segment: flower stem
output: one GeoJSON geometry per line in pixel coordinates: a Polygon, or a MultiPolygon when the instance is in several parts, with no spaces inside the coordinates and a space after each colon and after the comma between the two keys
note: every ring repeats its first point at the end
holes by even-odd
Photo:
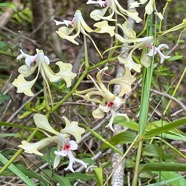
{"type": "MultiPolygon", "coordinates": [[[[150,95],[150,91],[152,79],[154,63],[154,55],[152,59],[151,65],[149,68],[145,69],[144,68],[143,77],[142,89],[141,98],[140,110],[139,123],[139,141],[137,153],[133,180],[132,182],[132,186],[136,186],[138,182],[139,171],[139,167],[140,163],[142,150],[143,146],[143,136],[146,128],[148,116],[149,107],[150,95]]],[[[152,35],[152,16],[150,16],[149,21],[149,27],[147,35],[152,35]]],[[[155,37],[153,38],[156,38],[156,34],[155,37]]]]}

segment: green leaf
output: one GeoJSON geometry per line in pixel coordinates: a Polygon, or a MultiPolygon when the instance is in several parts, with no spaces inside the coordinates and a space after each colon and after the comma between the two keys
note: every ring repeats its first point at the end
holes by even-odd
{"type": "Polygon", "coordinates": [[[139,127],[137,123],[135,121],[131,120],[127,121],[124,117],[120,116],[119,116],[115,117],[115,118],[113,123],[126,127],[135,131],[138,131],[139,127]]]}
{"type": "Polygon", "coordinates": [[[63,176],[59,176],[55,174],[54,175],[54,180],[59,183],[60,183],[61,186],[72,186],[72,185],[69,180],[69,179],[63,176]]]}
{"type": "Polygon", "coordinates": [[[98,167],[94,169],[97,179],[97,186],[103,186],[103,171],[102,167],[98,167]]]}
{"type": "Polygon", "coordinates": [[[150,131],[146,132],[143,137],[144,137],[144,139],[150,138],[158,135],[162,133],[164,133],[176,128],[182,125],[186,124],[186,118],[182,118],[182,119],[177,120],[161,127],[159,127],[150,131]]]}
{"type": "MultiPolygon", "coordinates": [[[[135,140],[136,136],[137,135],[133,132],[127,131],[123,132],[122,132],[112,137],[108,140],[108,143],[112,144],[113,146],[119,144],[131,143],[135,140]]],[[[109,148],[109,147],[105,142],[103,145],[102,143],[102,148],[109,148]]]]}
{"type": "Polygon", "coordinates": [[[16,138],[20,137],[20,134],[18,133],[0,133],[0,138],[11,137],[18,137],[16,138]]]}
{"type": "MultiPolygon", "coordinates": [[[[32,180],[26,175],[15,166],[16,165],[11,164],[8,168],[9,169],[16,175],[23,180],[23,183],[24,181],[27,185],[32,186],[36,186],[36,184],[32,182],[32,180]]],[[[1,153],[0,156],[0,160],[4,165],[8,162],[8,158],[7,160],[1,153]]]]}
{"type": "Polygon", "coordinates": [[[14,3],[0,3],[0,7],[12,8],[14,11],[17,11],[17,9],[14,3]]]}
{"type": "Polygon", "coordinates": [[[175,56],[173,56],[167,59],[169,61],[175,61],[183,58],[183,56],[179,55],[175,56]]]}
{"type": "Polygon", "coordinates": [[[186,172],[186,164],[180,163],[171,163],[159,162],[155,162],[153,163],[143,164],[139,165],[141,166],[141,171],[177,171],[175,172],[180,171],[186,172]]]}
{"type": "Polygon", "coordinates": [[[149,186],[155,186],[166,185],[171,184],[171,186],[185,186],[186,184],[185,176],[181,176],[178,174],[174,172],[166,172],[162,171],[161,174],[161,180],[165,180],[157,183],[146,185],[149,186]]]}
{"type": "Polygon", "coordinates": [[[0,104],[4,103],[4,102],[9,100],[10,98],[11,97],[4,94],[1,92],[0,93],[0,104]]]}
{"type": "Polygon", "coordinates": [[[149,144],[145,146],[143,150],[143,156],[150,156],[155,157],[153,156],[163,158],[164,153],[163,152],[163,151],[160,147],[155,144],[149,144]]]}
{"type": "Polygon", "coordinates": [[[76,173],[67,174],[66,177],[69,181],[75,181],[79,179],[84,180],[82,181],[87,181],[93,179],[95,179],[95,175],[91,174],[84,173],[74,172],[76,173]]]}
{"type": "Polygon", "coordinates": [[[31,128],[30,127],[19,124],[15,124],[3,122],[0,122],[0,126],[2,126],[11,127],[24,129],[28,131],[35,130],[31,128]]]}

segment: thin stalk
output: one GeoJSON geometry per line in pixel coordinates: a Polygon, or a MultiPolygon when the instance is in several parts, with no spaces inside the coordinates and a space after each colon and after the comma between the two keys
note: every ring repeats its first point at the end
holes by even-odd
{"type": "Polygon", "coordinates": [[[43,81],[44,91],[44,100],[46,109],[49,110],[50,108],[48,102],[47,90],[47,86],[46,85],[45,80],[43,81]]]}
{"type": "Polygon", "coordinates": [[[66,93],[66,96],[53,107],[48,111],[51,113],[52,113],[57,109],[74,93],[75,93],[76,90],[79,85],[87,74],[90,68],[89,67],[88,55],[87,44],[86,37],[84,34],[84,45],[85,61],[85,69],[83,73],[81,75],[78,80],[75,84],[71,90],[67,95],[66,93]]]}
{"type": "MultiPolygon", "coordinates": [[[[1,169],[0,171],[0,175],[12,164],[15,160],[23,151],[23,149],[19,149],[12,157],[1,169]]],[[[28,138],[27,141],[28,142],[30,142],[35,135],[38,130],[37,127],[31,134],[28,138]]]]}
{"type": "MultiPolygon", "coordinates": [[[[141,155],[143,146],[143,134],[144,134],[147,123],[149,107],[150,95],[150,91],[152,79],[153,67],[154,58],[153,57],[150,68],[144,69],[143,76],[142,90],[141,99],[140,109],[139,124],[139,140],[138,148],[137,152],[136,161],[135,167],[133,180],[132,182],[132,186],[136,186],[138,182],[139,168],[140,163],[141,159],[141,155]]],[[[149,20],[150,21],[149,28],[149,33],[146,34],[148,35],[152,35],[152,15],[149,20]]]]}
{"type": "MultiPolygon", "coordinates": [[[[166,10],[168,6],[171,1],[172,0],[167,0],[167,1],[164,8],[163,9],[162,16],[164,17],[166,10]]],[[[163,20],[160,20],[159,30],[159,34],[161,31],[163,20]]]]}
{"type": "MultiPolygon", "coordinates": [[[[180,85],[180,84],[182,81],[185,75],[186,71],[186,67],[185,67],[183,72],[180,78],[174,91],[172,95],[172,97],[174,97],[180,85]]],[[[166,107],[164,113],[163,111],[163,115],[165,115],[172,101],[173,100],[169,100],[169,101],[166,107]]]]}

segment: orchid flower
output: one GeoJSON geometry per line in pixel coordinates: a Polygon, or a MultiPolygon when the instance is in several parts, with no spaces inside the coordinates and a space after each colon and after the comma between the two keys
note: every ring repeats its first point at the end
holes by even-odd
{"type": "Polygon", "coordinates": [[[116,116],[123,116],[127,118],[128,120],[128,116],[125,114],[118,113],[118,110],[120,107],[124,102],[124,100],[122,100],[122,96],[125,94],[129,93],[131,90],[131,84],[135,81],[135,77],[132,76],[129,70],[130,69],[126,69],[126,72],[124,76],[120,78],[118,78],[111,80],[108,86],[106,88],[101,79],[101,76],[102,72],[108,69],[106,66],[105,68],[99,71],[96,76],[97,80],[97,84],[95,81],[91,76],[89,76],[95,85],[95,88],[91,88],[83,91],[77,91],[75,94],[85,99],[86,100],[99,104],[98,108],[92,112],[93,117],[99,119],[103,118],[105,114],[106,114],[110,112],[111,114],[110,122],[109,123],[106,127],[108,127],[112,130],[114,130],[112,126],[113,121],[116,116]],[[110,92],[109,87],[110,84],[116,84],[120,85],[121,89],[121,91],[118,95],[114,95],[114,94],[110,92]]]}
{"type": "Polygon", "coordinates": [[[69,164],[67,168],[64,169],[67,170],[72,170],[70,171],[74,172],[73,165],[74,162],[77,162],[81,164],[86,168],[87,167],[86,162],[85,164],[82,160],[75,158],[72,152],[73,150],[77,150],[78,146],[76,142],[74,140],[64,139],[61,146],[61,150],[59,151],[55,151],[54,153],[59,156],[68,156],[69,160],[69,164]]]}
{"type": "Polygon", "coordinates": [[[170,56],[167,56],[162,53],[161,50],[163,48],[169,49],[168,45],[164,44],[161,44],[157,47],[156,47],[152,45],[151,45],[149,53],[148,53],[145,55],[152,56],[153,56],[157,54],[158,53],[160,57],[160,63],[163,63],[164,60],[170,58],[170,56]]]}
{"type": "Polygon", "coordinates": [[[122,64],[124,64],[124,66],[139,73],[141,70],[141,64],[139,64],[135,63],[132,56],[133,56],[133,52],[137,49],[142,49],[151,47],[151,46],[153,42],[153,37],[151,36],[147,36],[143,38],[134,38],[136,37],[135,35],[130,28],[128,28],[123,24],[118,26],[121,27],[124,33],[124,37],[123,37],[118,34],[115,35],[118,40],[123,43],[134,43],[134,45],[133,45],[131,50],[126,58],[122,58],[124,57],[122,55],[118,57],[119,62],[122,64]]]}
{"type": "MultiPolygon", "coordinates": [[[[62,117],[65,121],[66,125],[65,128],[61,129],[61,131],[59,132],[52,128],[53,127],[49,124],[48,120],[45,115],[39,114],[35,114],[34,117],[34,121],[36,125],[47,137],[39,141],[34,143],[30,143],[26,141],[22,141],[22,144],[17,147],[23,148],[25,152],[29,153],[33,153],[37,155],[43,156],[44,155],[40,152],[38,151],[45,147],[47,147],[50,143],[54,143],[53,142],[57,144],[57,149],[58,151],[61,149],[61,145],[63,147],[65,147],[64,144],[66,144],[66,139],[67,141],[69,137],[67,136],[72,135],[73,135],[78,143],[79,142],[81,141],[81,136],[85,131],[84,129],[78,126],[78,122],[73,121],[71,122],[65,117],[64,116],[62,117]],[[49,135],[52,134],[53,134],[53,136],[49,135]]],[[[55,153],[56,155],[54,162],[54,168],[55,168],[59,165],[60,161],[59,157],[57,153],[55,153]]],[[[77,148],[77,144],[75,150],[73,146],[73,144],[70,149],[72,150],[74,149],[75,151],[77,148]]],[[[72,159],[72,157],[70,156],[68,157],[72,159]]],[[[71,143],[74,144],[74,142],[71,143]]]]}
{"type": "Polygon", "coordinates": [[[26,94],[28,96],[34,96],[34,95],[31,89],[34,84],[36,81],[40,72],[45,82],[51,81],[49,82],[57,82],[63,79],[66,83],[67,87],[70,87],[72,79],[76,77],[76,74],[71,71],[72,70],[72,66],[71,64],[67,64],[60,61],[55,64],[59,67],[59,72],[55,74],[49,66],[50,62],[49,58],[45,55],[44,54],[42,50],[40,50],[36,49],[37,53],[34,55],[29,55],[25,53],[21,50],[21,54],[16,59],[20,60],[25,57],[25,65],[23,65],[17,70],[20,74],[13,82],[12,84],[16,87],[17,87],[17,92],[26,94]],[[25,78],[29,77],[31,75],[35,72],[36,68],[38,68],[37,74],[35,78],[31,81],[27,81],[25,78]]]}
{"type": "Polygon", "coordinates": [[[65,20],[61,22],[62,21],[58,21],[54,20],[57,26],[58,25],[66,25],[61,27],[56,32],[61,38],[66,39],[73,43],[77,45],[79,45],[79,43],[75,40],[80,34],[81,33],[87,36],[93,41],[92,39],[87,33],[93,32],[93,31],[86,23],[83,18],[80,10],[77,10],[74,15],[74,19],[73,17],[72,21],[65,20]],[[71,36],[69,35],[74,31],[77,33],[71,36]],[[67,26],[71,25],[70,26],[70,27],[67,26]]]}
{"type": "Polygon", "coordinates": [[[99,4],[104,9],[100,9],[92,11],[90,15],[91,18],[97,21],[101,20],[116,21],[113,17],[115,13],[125,18],[126,19],[125,15],[126,16],[127,16],[133,19],[134,19],[138,24],[141,20],[138,15],[138,14],[139,13],[134,10],[126,10],[122,8],[122,7],[117,0],[100,0],[96,1],[92,0],[88,0],[87,3],[88,4],[99,4]],[[111,12],[109,16],[104,16],[109,9],[111,10],[111,12]]]}
{"type": "Polygon", "coordinates": [[[100,52],[95,43],[91,37],[88,33],[92,32],[101,33],[108,33],[112,38],[114,35],[114,31],[115,27],[113,26],[109,26],[107,21],[99,22],[100,23],[95,23],[94,26],[98,28],[94,30],[90,28],[84,20],[80,10],[77,10],[75,13],[74,18],[73,17],[72,21],[64,20],[62,22],[54,20],[56,23],[56,25],[65,25],[58,29],[57,33],[62,39],[66,39],[73,43],[77,45],[79,45],[79,43],[75,40],[80,34],[81,33],[89,38],[92,42],[94,46],[102,58],[102,56],[100,52]],[[73,35],[71,35],[73,31],[77,32],[73,35]]]}

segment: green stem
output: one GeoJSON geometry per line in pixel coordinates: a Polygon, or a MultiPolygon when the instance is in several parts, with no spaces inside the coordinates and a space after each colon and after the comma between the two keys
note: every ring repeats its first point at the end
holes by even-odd
{"type": "MultiPolygon", "coordinates": [[[[23,149],[19,149],[12,157],[1,169],[0,171],[0,175],[12,164],[15,160],[23,151],[23,149]]],[[[27,141],[28,142],[30,142],[35,135],[38,130],[37,127],[31,134],[28,138],[27,141]]]]}
{"type": "MultiPolygon", "coordinates": [[[[168,6],[171,1],[169,0],[166,2],[164,9],[163,7],[162,17],[163,16],[164,17],[166,10],[168,6]]],[[[159,30],[159,34],[161,31],[163,20],[160,20],[159,30]]]]}
{"type": "MultiPolygon", "coordinates": [[[[142,87],[141,100],[140,107],[139,126],[139,140],[138,148],[137,152],[136,161],[135,167],[133,180],[132,182],[132,186],[136,186],[138,181],[139,169],[140,162],[143,145],[143,137],[147,123],[149,107],[150,95],[150,91],[152,79],[153,70],[154,62],[154,55],[152,59],[151,65],[149,68],[145,69],[144,68],[143,79],[142,87]]],[[[148,27],[149,27],[149,33],[146,34],[148,35],[152,35],[152,15],[149,19],[150,23],[148,27]]],[[[156,37],[157,36],[153,37],[156,38],[156,37]]]]}
{"type": "Polygon", "coordinates": [[[66,93],[66,96],[53,107],[48,111],[51,113],[52,113],[62,105],[76,90],[79,85],[87,74],[90,68],[89,67],[88,55],[87,44],[86,37],[84,34],[84,45],[85,61],[85,69],[83,73],[81,75],[78,80],[75,84],[71,90],[67,95],[66,93]]]}
{"type": "MultiPolygon", "coordinates": [[[[174,97],[180,85],[180,84],[184,77],[186,72],[186,67],[185,67],[183,72],[180,78],[174,91],[172,95],[174,97]]],[[[172,101],[173,100],[169,100],[169,101],[166,107],[164,113],[163,111],[163,115],[165,115],[172,101]]]]}
{"type": "Polygon", "coordinates": [[[118,60],[118,55],[117,57],[109,58],[98,63],[94,65],[89,67],[89,70],[92,70],[96,68],[104,65],[110,62],[114,62],[118,60]]]}
{"type": "Polygon", "coordinates": [[[142,149],[143,145],[143,141],[141,139],[138,145],[138,149],[137,152],[136,161],[134,173],[134,177],[132,182],[132,186],[136,186],[138,181],[139,169],[140,162],[141,158],[142,149]]]}

